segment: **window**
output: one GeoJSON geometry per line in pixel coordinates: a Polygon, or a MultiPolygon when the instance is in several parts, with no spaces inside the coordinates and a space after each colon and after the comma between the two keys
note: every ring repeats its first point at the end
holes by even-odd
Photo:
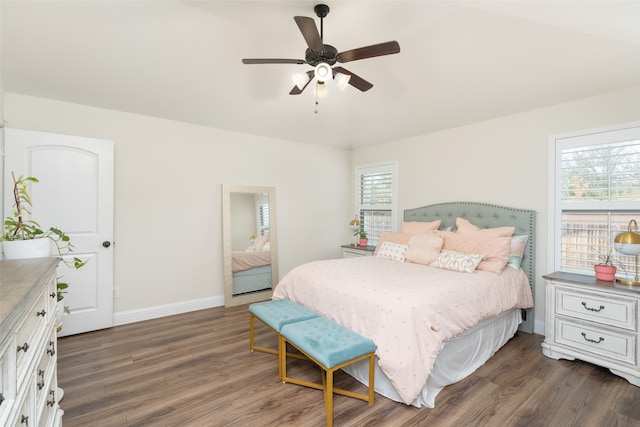
{"type": "Polygon", "coordinates": [[[356,167],[356,210],[361,226],[367,233],[370,245],[376,245],[380,235],[383,231],[395,231],[397,204],[397,162],[392,162],[381,164],[356,167]]]}
{"type": "Polygon", "coordinates": [[[633,274],[635,270],[635,258],[615,252],[613,244],[616,235],[627,230],[630,219],[640,220],[640,128],[636,125],[602,131],[579,134],[552,139],[555,176],[553,183],[554,204],[551,209],[553,217],[551,221],[552,240],[554,247],[551,269],[593,275],[593,266],[609,253],[613,255],[620,270],[618,276],[633,274]]]}
{"type": "Polygon", "coordinates": [[[269,203],[269,195],[265,193],[260,193],[255,196],[257,215],[257,227],[260,237],[268,233],[269,233],[270,226],[269,203]]]}

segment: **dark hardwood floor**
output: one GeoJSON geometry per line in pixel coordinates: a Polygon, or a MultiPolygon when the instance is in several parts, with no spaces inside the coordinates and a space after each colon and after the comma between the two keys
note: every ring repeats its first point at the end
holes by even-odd
{"type": "MultiPolygon", "coordinates": [[[[221,307],[122,326],[60,339],[58,376],[65,393],[61,405],[65,412],[63,426],[323,426],[326,420],[321,391],[278,382],[275,355],[248,351],[248,316],[247,305],[231,308],[221,307]]],[[[437,398],[435,409],[406,406],[377,395],[375,405],[370,408],[365,402],[341,396],[334,397],[334,426],[640,426],[640,389],[600,367],[577,361],[554,361],[543,356],[540,347],[543,337],[521,333],[515,337],[487,363],[468,378],[443,390],[437,398]]],[[[308,362],[294,361],[289,366],[290,373],[310,379],[320,378],[318,372],[308,362]]],[[[336,387],[365,391],[364,387],[344,373],[337,373],[336,387]]],[[[258,343],[276,346],[275,336],[264,327],[257,327],[258,343]]]]}

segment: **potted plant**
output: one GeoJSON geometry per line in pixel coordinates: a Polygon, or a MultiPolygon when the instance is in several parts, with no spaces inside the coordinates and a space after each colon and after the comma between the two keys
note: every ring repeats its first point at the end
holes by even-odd
{"type": "Polygon", "coordinates": [[[64,259],[63,256],[69,254],[74,249],[69,236],[57,228],[51,227],[44,232],[36,221],[30,219],[26,219],[26,215],[30,215],[32,203],[28,188],[28,183],[39,183],[38,179],[34,177],[25,177],[21,174],[17,179],[14,172],[12,172],[13,184],[14,209],[4,222],[3,233],[0,237],[5,258],[10,259],[45,257],[51,255],[52,242],[63,263],[70,267],[79,269],[87,262],[75,257],[71,262],[64,259]]]}
{"type": "MultiPolygon", "coordinates": [[[[38,183],[37,178],[20,176],[16,177],[12,171],[13,184],[14,208],[9,216],[5,219],[3,233],[0,237],[5,258],[12,259],[43,257],[51,256],[52,242],[58,255],[63,263],[69,267],[78,269],[85,265],[87,261],[83,261],[77,257],[70,261],[65,260],[63,256],[69,254],[73,249],[70,238],[66,233],[54,227],[50,227],[47,231],[43,231],[36,221],[24,217],[31,214],[31,198],[28,188],[28,183],[38,183]]],[[[61,303],[69,285],[58,280],[56,291],[58,306],[58,320],[57,329],[61,328],[62,312],[69,313],[69,309],[61,303]]]]}
{"type": "Polygon", "coordinates": [[[355,233],[354,232],[354,236],[359,236],[359,243],[360,247],[366,247],[368,243],[367,235],[366,231],[362,228],[355,233]]]}
{"type": "Polygon", "coordinates": [[[610,281],[615,281],[615,275],[617,271],[617,267],[613,265],[613,259],[610,250],[606,255],[599,255],[600,263],[594,265],[594,268],[597,280],[610,281]]]}

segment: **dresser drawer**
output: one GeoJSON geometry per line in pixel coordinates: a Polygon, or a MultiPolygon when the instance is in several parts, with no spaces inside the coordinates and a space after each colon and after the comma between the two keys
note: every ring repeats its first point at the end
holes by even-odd
{"type": "Polygon", "coordinates": [[[588,352],[599,357],[605,357],[619,362],[623,362],[632,365],[636,365],[636,335],[616,332],[601,328],[596,325],[587,325],[560,318],[556,318],[555,323],[555,331],[556,329],[555,341],[560,344],[574,348],[584,352],[588,352]]]}
{"type": "Polygon", "coordinates": [[[636,312],[637,314],[637,300],[635,299],[605,295],[587,292],[576,292],[570,288],[556,287],[556,314],[558,314],[579,319],[588,320],[615,327],[622,328],[632,331],[635,331],[637,327],[636,312]]]}
{"type": "Polygon", "coordinates": [[[18,367],[18,382],[21,382],[25,374],[29,364],[28,360],[33,360],[43,339],[43,335],[49,332],[46,328],[48,319],[50,315],[48,311],[48,293],[46,288],[38,294],[34,303],[27,309],[23,315],[18,328],[15,340],[16,344],[16,364],[18,367]]]}
{"type": "Polygon", "coordinates": [[[9,338],[4,343],[0,343],[0,426],[4,426],[9,415],[11,408],[16,397],[15,361],[15,347],[13,339],[9,338]]]}

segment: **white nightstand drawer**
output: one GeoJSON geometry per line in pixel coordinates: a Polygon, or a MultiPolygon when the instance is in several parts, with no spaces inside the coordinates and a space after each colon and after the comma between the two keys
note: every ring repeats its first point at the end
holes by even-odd
{"type": "Polygon", "coordinates": [[[564,288],[560,286],[556,288],[556,313],[566,316],[597,322],[603,324],[635,331],[637,323],[636,319],[637,307],[637,300],[620,297],[613,297],[586,292],[576,292],[569,288],[564,288]]]}
{"type": "Polygon", "coordinates": [[[599,328],[594,325],[585,325],[573,322],[560,318],[556,318],[555,327],[556,332],[555,339],[557,343],[575,348],[584,351],[592,353],[600,357],[606,357],[618,361],[624,362],[632,365],[636,365],[636,338],[635,334],[627,334],[614,332],[599,328]]]}

